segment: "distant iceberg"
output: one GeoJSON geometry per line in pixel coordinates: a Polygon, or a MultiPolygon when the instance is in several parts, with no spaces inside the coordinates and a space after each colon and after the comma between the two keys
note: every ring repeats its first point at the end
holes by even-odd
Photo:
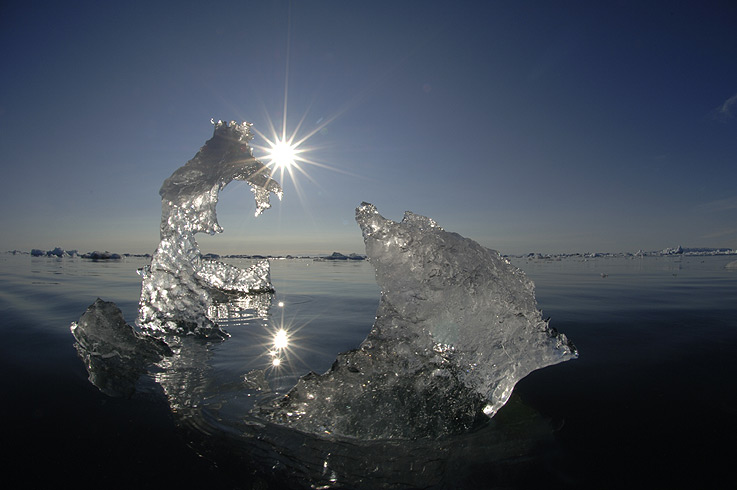
{"type": "Polygon", "coordinates": [[[352,253],[347,256],[338,252],[334,252],[330,255],[322,258],[324,260],[332,261],[339,260],[337,261],[358,260],[365,260],[366,257],[358,254],[352,253]]]}
{"type": "Polygon", "coordinates": [[[662,255],[679,255],[684,253],[684,252],[683,248],[679,245],[676,247],[663,249],[660,253],[662,255]]]}
{"type": "Polygon", "coordinates": [[[40,249],[31,249],[30,255],[35,257],[46,256],[51,257],[53,256],[61,258],[62,257],[72,257],[77,255],[77,250],[65,250],[60,247],[57,247],[52,250],[45,251],[40,249]]]}
{"type": "Polygon", "coordinates": [[[98,260],[119,260],[123,257],[117,253],[112,253],[107,251],[103,252],[95,251],[83,254],[80,257],[87,259],[98,260]]]}
{"type": "Polygon", "coordinates": [[[106,251],[102,252],[98,251],[88,252],[80,255],[76,249],[70,250],[66,250],[60,247],[57,247],[52,250],[32,249],[29,254],[34,257],[55,257],[59,258],[72,257],[80,257],[85,259],[98,260],[119,260],[123,258],[123,255],[106,251]]]}

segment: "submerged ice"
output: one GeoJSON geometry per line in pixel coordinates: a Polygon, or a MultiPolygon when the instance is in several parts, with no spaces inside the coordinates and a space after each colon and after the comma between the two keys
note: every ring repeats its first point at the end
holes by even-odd
{"type": "Polygon", "coordinates": [[[550,327],[537,308],[533,283],[499,254],[457,234],[445,231],[431,219],[408,212],[400,223],[383,218],[372,204],[364,203],[356,211],[356,219],[362,230],[368,258],[375,268],[381,296],[374,326],[359,348],[339,355],[331,369],[322,375],[308,374],[283,398],[261,405],[259,415],[271,421],[308,432],[363,438],[403,438],[436,437],[465,431],[496,413],[508,400],[516,383],[531,371],[577,357],[576,349],[567,338],[550,327]]]}
{"type": "Polygon", "coordinates": [[[173,354],[168,345],[162,340],[137,332],[125,322],[122,312],[114,303],[104,301],[98,298],[87,310],[77,322],[72,323],[71,330],[76,341],[75,347],[89,374],[89,380],[105,394],[115,397],[133,395],[138,378],[146,372],[149,366],[173,354]]]}
{"type": "Polygon", "coordinates": [[[180,333],[193,333],[206,336],[223,334],[207,315],[214,295],[225,293],[256,293],[274,290],[270,282],[268,261],[264,260],[247,269],[242,269],[217,261],[203,260],[194,234],[201,232],[212,234],[223,232],[217,221],[216,208],[220,191],[233,180],[245,181],[250,185],[256,201],[256,216],[269,207],[270,192],[281,198],[282,191],[278,183],[272,179],[269,169],[255,158],[249,145],[252,136],[249,123],[223,122],[215,123],[214,134],[192,159],[165,180],[160,190],[162,209],[159,245],[154,254],[150,265],[141,271],[143,277],[138,324],[143,328],[157,332],[180,333]]]}

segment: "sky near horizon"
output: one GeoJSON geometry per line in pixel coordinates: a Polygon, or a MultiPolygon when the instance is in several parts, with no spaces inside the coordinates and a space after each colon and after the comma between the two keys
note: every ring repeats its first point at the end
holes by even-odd
{"type": "Polygon", "coordinates": [[[270,134],[269,123],[305,138],[304,156],[321,165],[300,164],[306,173],[283,179],[284,197],[258,218],[248,185],[234,181],[221,192],[217,215],[225,232],[213,237],[197,235],[202,252],[262,254],[364,252],[353,210],[363,201],[374,203],[383,216],[399,221],[406,210],[434,218],[441,226],[503,253],[614,252],[682,247],[737,247],[737,2],[622,2],[258,1],[234,2],[3,2],[0,8],[0,71],[0,203],[2,207],[0,250],[56,248],[152,254],[158,242],[161,182],[194,156],[214,131],[209,119],[248,121],[260,132],[270,134]]]}

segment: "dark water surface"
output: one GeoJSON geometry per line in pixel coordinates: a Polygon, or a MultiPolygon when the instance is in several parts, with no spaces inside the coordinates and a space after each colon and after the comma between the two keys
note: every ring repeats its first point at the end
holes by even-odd
{"type": "MultiPolygon", "coordinates": [[[[513,261],[535,282],[539,307],[578,347],[581,358],[534,372],[517,385],[514,398],[483,430],[453,440],[393,447],[393,469],[406,468],[407,478],[372,476],[362,486],[409,488],[415,483],[440,488],[699,488],[734,486],[732,466],[737,454],[737,271],[724,268],[735,256],[673,257],[566,259],[559,261],[513,261]],[[431,469],[411,466],[414,455],[430,450],[442,454],[431,469]],[[441,475],[437,481],[412,475],[424,472],[441,475]]],[[[201,417],[173,414],[165,397],[154,389],[127,399],[110,398],[96,390],[76,353],[69,327],[97,297],[117,303],[129,324],[135,320],[141,281],[135,270],[148,262],[134,257],[115,262],[94,262],[77,258],[35,258],[25,255],[0,254],[0,294],[3,440],[11,455],[3,460],[8,488],[78,487],[133,488],[277,488],[310,485],[303,476],[247,462],[259,456],[239,439],[233,424],[243,407],[231,400],[222,406],[204,398],[201,417]]],[[[357,346],[371,328],[379,295],[370,264],[363,262],[316,262],[305,260],[273,260],[271,277],[277,292],[269,315],[263,319],[229,320],[230,339],[210,349],[209,372],[222,377],[264,367],[280,390],[288,389],[299,374],[328,369],[337,353],[357,346]],[[291,354],[280,369],[268,369],[271,358],[262,351],[274,326],[287,326],[294,334],[291,354]]],[[[346,444],[336,446],[334,458],[375,460],[381,466],[381,447],[346,444]]],[[[328,474],[311,482],[316,486],[331,482],[328,474]]]]}

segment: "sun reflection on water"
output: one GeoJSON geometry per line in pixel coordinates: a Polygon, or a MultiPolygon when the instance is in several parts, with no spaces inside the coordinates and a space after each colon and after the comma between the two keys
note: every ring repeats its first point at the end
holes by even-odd
{"type": "Polygon", "coordinates": [[[262,354],[267,360],[265,368],[266,374],[278,379],[285,378],[291,378],[300,374],[299,368],[305,368],[304,363],[298,353],[302,348],[298,332],[304,325],[296,325],[292,322],[285,320],[285,301],[279,301],[276,305],[278,311],[272,311],[266,329],[265,338],[262,344],[262,354]]]}
{"type": "Polygon", "coordinates": [[[287,332],[281,328],[276,334],[274,338],[274,345],[275,349],[280,350],[286,348],[288,344],[288,339],[287,332]]]}
{"type": "Polygon", "coordinates": [[[294,315],[289,301],[274,294],[261,294],[235,298],[224,298],[209,309],[209,317],[229,334],[228,342],[214,346],[219,353],[221,363],[227,359],[227,368],[237,372],[250,396],[271,396],[279,394],[291,388],[298,380],[300,376],[317,368],[313,365],[315,354],[312,339],[306,337],[304,328],[311,324],[312,320],[294,315]]]}

